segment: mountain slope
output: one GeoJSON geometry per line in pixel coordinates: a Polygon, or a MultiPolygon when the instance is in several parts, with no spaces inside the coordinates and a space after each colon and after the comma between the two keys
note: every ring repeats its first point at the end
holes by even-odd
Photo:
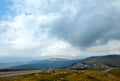
{"type": "Polygon", "coordinates": [[[120,65],[120,55],[106,55],[104,56],[97,56],[91,57],[84,59],[72,66],[70,68],[76,69],[80,69],[93,68],[105,68],[114,67],[118,67],[119,69],[120,65]]]}
{"type": "Polygon", "coordinates": [[[115,67],[120,67],[120,55],[105,55],[107,56],[102,56],[92,57],[84,60],[84,62],[91,64],[96,63],[100,63],[108,66],[115,67]]]}
{"type": "Polygon", "coordinates": [[[79,61],[77,60],[72,60],[58,59],[49,59],[47,60],[41,60],[31,61],[30,63],[18,66],[12,67],[14,69],[25,69],[29,68],[36,69],[46,69],[53,68],[51,69],[64,68],[70,66],[76,63],[77,62],[79,61]]]}

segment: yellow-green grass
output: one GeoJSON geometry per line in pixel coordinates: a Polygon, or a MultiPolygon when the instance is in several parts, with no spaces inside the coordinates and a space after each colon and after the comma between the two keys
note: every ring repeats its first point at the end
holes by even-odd
{"type": "Polygon", "coordinates": [[[4,78],[0,78],[0,81],[120,81],[120,76],[116,76],[112,74],[106,73],[94,72],[86,71],[72,70],[56,70],[50,73],[43,72],[38,74],[33,74],[21,76],[13,77],[4,78]]]}
{"type": "Polygon", "coordinates": [[[117,69],[113,69],[108,73],[113,75],[119,77],[120,77],[120,68],[115,68],[117,69]]]}
{"type": "Polygon", "coordinates": [[[86,70],[90,71],[104,71],[108,69],[106,68],[90,68],[86,70]]]}

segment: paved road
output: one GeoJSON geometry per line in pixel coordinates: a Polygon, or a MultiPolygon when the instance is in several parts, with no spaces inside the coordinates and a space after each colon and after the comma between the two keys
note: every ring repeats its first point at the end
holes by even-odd
{"type": "Polygon", "coordinates": [[[109,68],[106,70],[101,72],[106,73],[107,73],[111,71],[113,68],[109,68]]]}
{"type": "Polygon", "coordinates": [[[39,73],[43,71],[41,70],[28,70],[26,71],[21,71],[9,72],[0,72],[0,78],[5,77],[9,77],[13,76],[24,75],[28,74],[39,73]]]}
{"type": "MultiPolygon", "coordinates": [[[[15,76],[22,75],[30,74],[37,73],[41,73],[43,71],[41,70],[28,70],[26,71],[20,71],[8,72],[0,72],[0,78],[7,77],[15,76]]],[[[100,71],[103,73],[107,73],[113,69],[111,68],[108,69],[104,71],[100,71]]]]}

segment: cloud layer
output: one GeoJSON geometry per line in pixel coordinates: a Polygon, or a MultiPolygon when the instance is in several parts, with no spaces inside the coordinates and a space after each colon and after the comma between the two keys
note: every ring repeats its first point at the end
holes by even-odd
{"type": "Polygon", "coordinates": [[[13,13],[8,15],[7,19],[0,21],[0,39],[1,45],[3,45],[6,47],[1,47],[1,49],[5,49],[0,54],[4,53],[9,55],[9,53],[5,53],[7,48],[7,52],[11,50],[13,51],[10,53],[15,55],[22,56],[27,56],[32,55],[30,56],[50,57],[75,57],[79,56],[83,54],[83,56],[89,56],[95,54],[99,54],[97,55],[108,53],[120,53],[119,48],[120,48],[119,43],[120,45],[120,34],[119,36],[120,28],[120,23],[119,25],[120,17],[120,10],[119,12],[120,5],[120,1],[118,0],[99,0],[101,1],[95,0],[58,0],[21,0],[12,0],[13,4],[10,8],[13,13]],[[22,54],[26,53],[26,55],[22,54]]]}
{"type": "MultiPolygon", "coordinates": [[[[118,9],[118,6],[114,5],[114,3],[120,2],[120,1],[106,0],[107,1],[100,0],[102,1],[90,0],[92,1],[85,0],[83,1],[81,0],[76,2],[80,3],[77,5],[71,5],[76,8],[73,9],[77,9],[75,14],[69,12],[65,14],[53,24],[53,28],[51,30],[53,34],[59,37],[65,39],[63,40],[67,41],[74,46],[83,47],[87,47],[94,46],[100,44],[105,44],[112,40],[119,40],[120,38],[119,34],[120,30],[120,23],[119,25],[120,17],[120,13],[118,9]]],[[[72,11],[71,9],[70,11],[72,11]]]]}

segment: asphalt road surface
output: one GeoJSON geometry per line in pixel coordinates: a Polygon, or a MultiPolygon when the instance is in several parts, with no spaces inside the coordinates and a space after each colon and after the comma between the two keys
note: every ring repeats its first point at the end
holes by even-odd
{"type": "MultiPolygon", "coordinates": [[[[16,71],[12,72],[14,71],[10,72],[0,72],[0,78],[9,77],[15,76],[24,75],[36,73],[40,73],[44,70],[28,70],[26,71],[16,71]]],[[[106,73],[112,70],[112,68],[110,68],[104,71],[102,71],[102,73],[106,73]]]]}
{"type": "Polygon", "coordinates": [[[0,72],[0,78],[7,77],[16,76],[20,75],[24,75],[36,73],[41,73],[43,71],[41,70],[28,70],[26,71],[20,71],[8,72],[0,72]]]}
{"type": "Polygon", "coordinates": [[[104,71],[101,72],[106,73],[107,73],[111,71],[113,68],[110,68],[104,71]]]}

